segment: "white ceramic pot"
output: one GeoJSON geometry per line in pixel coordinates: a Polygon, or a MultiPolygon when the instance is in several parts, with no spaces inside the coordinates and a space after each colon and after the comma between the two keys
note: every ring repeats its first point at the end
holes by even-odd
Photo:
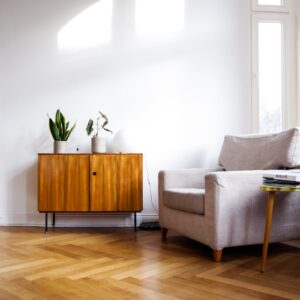
{"type": "Polygon", "coordinates": [[[91,141],[92,145],[91,143],[92,149],[92,153],[105,153],[106,151],[106,138],[104,137],[93,137],[91,141]]]}
{"type": "Polygon", "coordinates": [[[54,153],[66,153],[66,143],[68,142],[64,141],[54,141],[54,153]]]}

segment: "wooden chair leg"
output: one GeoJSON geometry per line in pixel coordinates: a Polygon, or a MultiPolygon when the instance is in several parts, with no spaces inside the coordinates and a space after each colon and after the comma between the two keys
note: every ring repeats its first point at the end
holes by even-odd
{"type": "Polygon", "coordinates": [[[161,228],[162,239],[166,239],[168,230],[167,228],[161,228]]]}
{"type": "Polygon", "coordinates": [[[213,250],[213,257],[215,262],[221,262],[222,256],[222,250],[213,250]]]}

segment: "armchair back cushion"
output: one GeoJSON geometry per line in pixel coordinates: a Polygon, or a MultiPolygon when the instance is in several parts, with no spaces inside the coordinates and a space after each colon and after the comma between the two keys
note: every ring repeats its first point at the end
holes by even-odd
{"type": "Polygon", "coordinates": [[[300,135],[299,128],[293,128],[282,132],[273,134],[250,135],[244,136],[225,136],[219,159],[219,165],[226,170],[262,170],[269,169],[292,168],[300,167],[300,135]]]}

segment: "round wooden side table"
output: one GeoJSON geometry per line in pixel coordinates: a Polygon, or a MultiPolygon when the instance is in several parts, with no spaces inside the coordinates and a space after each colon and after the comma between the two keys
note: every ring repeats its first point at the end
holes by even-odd
{"type": "Polygon", "coordinates": [[[261,263],[261,272],[264,272],[266,267],[267,259],[268,248],[272,222],[273,210],[275,199],[275,193],[278,192],[300,192],[300,188],[288,187],[267,185],[263,185],[259,188],[263,191],[264,191],[268,192],[268,197],[267,208],[265,224],[265,231],[264,238],[263,251],[261,263]]]}

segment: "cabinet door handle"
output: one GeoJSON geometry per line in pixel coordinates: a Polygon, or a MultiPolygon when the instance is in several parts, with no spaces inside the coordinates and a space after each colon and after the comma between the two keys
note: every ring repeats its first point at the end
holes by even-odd
{"type": "Polygon", "coordinates": [[[95,172],[91,173],[95,176],[98,174],[95,172]]]}

